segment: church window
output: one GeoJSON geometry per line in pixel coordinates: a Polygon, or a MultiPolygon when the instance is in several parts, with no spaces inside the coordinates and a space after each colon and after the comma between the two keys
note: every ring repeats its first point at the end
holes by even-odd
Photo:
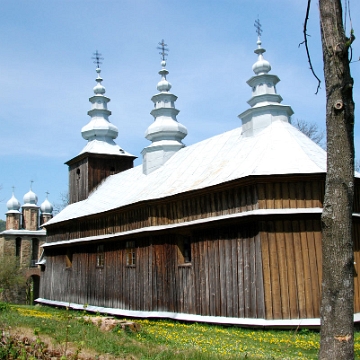
{"type": "Polygon", "coordinates": [[[97,248],[96,265],[96,267],[101,268],[105,267],[104,266],[105,255],[104,252],[104,245],[98,245],[97,248]]]}
{"type": "Polygon", "coordinates": [[[67,249],[67,252],[65,258],[66,268],[69,269],[72,267],[73,255],[73,253],[71,249],[67,249]]]}
{"type": "Polygon", "coordinates": [[[135,241],[127,241],[126,244],[126,265],[129,266],[135,266],[136,264],[136,245],[135,241]]]}
{"type": "Polygon", "coordinates": [[[31,261],[30,265],[31,267],[35,267],[37,266],[36,263],[38,261],[39,247],[39,240],[37,238],[33,238],[35,239],[32,239],[32,248],[31,261]]]}
{"type": "Polygon", "coordinates": [[[191,252],[191,240],[190,236],[185,236],[180,238],[178,242],[179,256],[179,265],[190,264],[192,259],[191,252]]]}
{"type": "Polygon", "coordinates": [[[20,237],[16,238],[15,249],[15,254],[18,265],[20,263],[21,253],[21,245],[22,241],[20,237]]]}
{"type": "Polygon", "coordinates": [[[15,255],[16,257],[20,257],[21,253],[21,238],[16,238],[16,244],[15,255]]]}

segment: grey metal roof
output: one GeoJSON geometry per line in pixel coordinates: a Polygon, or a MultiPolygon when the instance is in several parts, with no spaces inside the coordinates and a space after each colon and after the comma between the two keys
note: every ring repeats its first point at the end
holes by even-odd
{"type": "Polygon", "coordinates": [[[160,168],[148,175],[144,175],[142,171],[142,165],[109,177],[85,200],[69,205],[46,224],[52,224],[71,219],[107,211],[141,201],[161,198],[193,190],[200,189],[253,175],[297,174],[302,173],[326,173],[326,152],[292,125],[286,122],[275,121],[258,134],[250,137],[241,136],[242,131],[241,127],[235,129],[184,148],[180,150],[174,155],[160,168]]]}

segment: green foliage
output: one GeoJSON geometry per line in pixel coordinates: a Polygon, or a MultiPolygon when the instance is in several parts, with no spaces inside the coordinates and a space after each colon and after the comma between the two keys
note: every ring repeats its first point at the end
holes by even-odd
{"type": "Polygon", "coordinates": [[[3,255],[0,259],[1,266],[0,267],[0,295],[3,301],[11,301],[14,294],[24,289],[25,292],[26,279],[24,275],[24,269],[20,268],[18,264],[18,259],[14,256],[9,256],[3,255]]]}
{"type": "Polygon", "coordinates": [[[0,232],[4,231],[6,228],[6,221],[5,221],[1,219],[0,220],[0,232]]]}
{"type": "MultiPolygon", "coordinates": [[[[57,354],[52,353],[52,357],[58,359],[77,359],[83,350],[91,354],[91,358],[95,359],[107,354],[119,359],[164,360],[197,360],[272,359],[276,360],[285,359],[316,359],[319,347],[319,333],[313,330],[305,329],[280,330],[246,329],[233,326],[223,326],[162,320],[156,320],[136,319],[135,322],[141,326],[141,330],[137,332],[125,331],[119,325],[107,332],[102,331],[90,321],[84,320],[84,311],[74,311],[67,309],[57,309],[48,307],[8,305],[8,311],[0,311],[0,332],[10,337],[9,327],[11,327],[11,336],[16,337],[16,328],[31,329],[36,338],[35,343],[31,345],[33,349],[43,349],[44,354],[50,354],[43,337],[50,337],[58,350],[57,354]]],[[[23,359],[31,359],[22,356],[25,346],[14,347],[15,341],[24,341],[19,338],[11,343],[10,339],[3,347],[0,340],[0,359],[10,358],[10,353],[15,354],[12,358],[23,359]],[[1,357],[6,353],[8,357],[1,357]]],[[[355,332],[355,352],[358,359],[360,356],[360,332],[355,332]]],[[[37,359],[47,359],[45,356],[37,359]]]]}
{"type": "MultiPolygon", "coordinates": [[[[284,353],[287,359],[316,359],[319,342],[319,332],[309,331],[278,331],[246,329],[235,327],[217,326],[193,323],[187,323],[163,320],[134,320],[142,327],[139,332],[124,331],[119,325],[111,331],[105,332],[91,322],[84,319],[84,311],[75,312],[68,309],[58,309],[46,307],[20,306],[11,305],[9,311],[0,312],[0,333],[4,329],[1,325],[11,326],[12,331],[16,331],[16,327],[23,329],[30,328],[41,343],[43,336],[48,336],[60,347],[62,352],[57,359],[76,359],[82,349],[92,353],[92,358],[105,354],[110,354],[116,358],[129,359],[190,360],[251,359],[284,359],[284,353]],[[65,348],[71,351],[71,356],[64,357],[65,348]]],[[[356,340],[360,341],[360,336],[356,336],[356,340]]]]}
{"type": "Polygon", "coordinates": [[[4,302],[1,302],[0,300],[0,312],[9,310],[10,309],[10,305],[8,303],[4,302]]]}

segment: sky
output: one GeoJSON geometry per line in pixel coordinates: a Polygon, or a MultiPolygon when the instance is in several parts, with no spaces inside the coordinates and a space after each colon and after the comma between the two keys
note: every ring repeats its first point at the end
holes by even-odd
{"type": "MultiPolygon", "coordinates": [[[[68,169],[64,163],[77,155],[87,143],[81,136],[81,128],[90,121],[87,111],[91,108],[88,100],[93,94],[96,74],[92,56],[97,49],[104,59],[101,66],[106,94],[111,100],[108,106],[112,113],[109,120],[119,128],[119,135],[116,141],[126,151],[138,157],[134,165],[141,164],[141,150],[150,143],[143,135],[153,120],[151,97],[156,94],[161,60],[157,47],[163,38],[169,49],[167,61],[168,79],[172,85],[171,91],[178,97],[175,107],[181,111],[176,119],[188,128],[188,135],[183,141],[187,146],[242,125],[237,116],[248,108],[252,89],[245,82],[253,75],[252,66],[258,57],[253,52],[256,47],[257,36],[254,22],[258,17],[262,25],[262,44],[266,51],[263,57],[271,63],[272,73],[278,75],[281,80],[276,89],[283,98],[283,104],[290,105],[294,111],[293,122],[298,119],[318,124],[320,129],[325,129],[325,94],[317,1],[313,0],[308,26],[309,44],[314,70],[322,80],[320,92],[315,96],[317,82],[310,71],[304,47],[299,45],[303,40],[303,27],[307,2],[303,0],[110,0],[1,0],[1,61],[0,98],[2,102],[0,156],[0,219],[5,219],[6,202],[10,199],[14,185],[16,198],[22,203],[24,194],[29,191],[31,180],[33,190],[38,196],[40,205],[48,192],[51,203],[59,204],[68,187],[68,169]]],[[[350,14],[355,34],[360,27],[360,1],[350,1],[350,14]]],[[[351,69],[355,83],[354,92],[355,104],[359,98],[360,62],[352,62],[351,69]]],[[[355,121],[355,149],[360,154],[360,127],[355,121]]],[[[360,39],[353,43],[353,60],[358,60],[360,55],[360,39]]],[[[350,18],[346,16],[346,32],[350,34],[350,18]]],[[[355,120],[360,113],[356,107],[355,120]]]]}

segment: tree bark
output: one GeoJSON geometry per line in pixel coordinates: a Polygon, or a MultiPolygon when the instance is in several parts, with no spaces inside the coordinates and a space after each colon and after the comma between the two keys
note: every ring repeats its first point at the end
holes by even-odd
{"type": "Polygon", "coordinates": [[[352,233],[352,210],[354,190],[354,105],[352,91],[354,81],[351,77],[348,54],[351,43],[354,39],[353,34],[348,39],[344,33],[341,0],[319,0],[320,20],[326,92],[327,161],[327,171],[324,203],[322,218],[322,256],[323,266],[321,316],[321,335],[319,359],[354,359],[354,329],[353,324],[354,298],[354,265],[352,233]]]}

